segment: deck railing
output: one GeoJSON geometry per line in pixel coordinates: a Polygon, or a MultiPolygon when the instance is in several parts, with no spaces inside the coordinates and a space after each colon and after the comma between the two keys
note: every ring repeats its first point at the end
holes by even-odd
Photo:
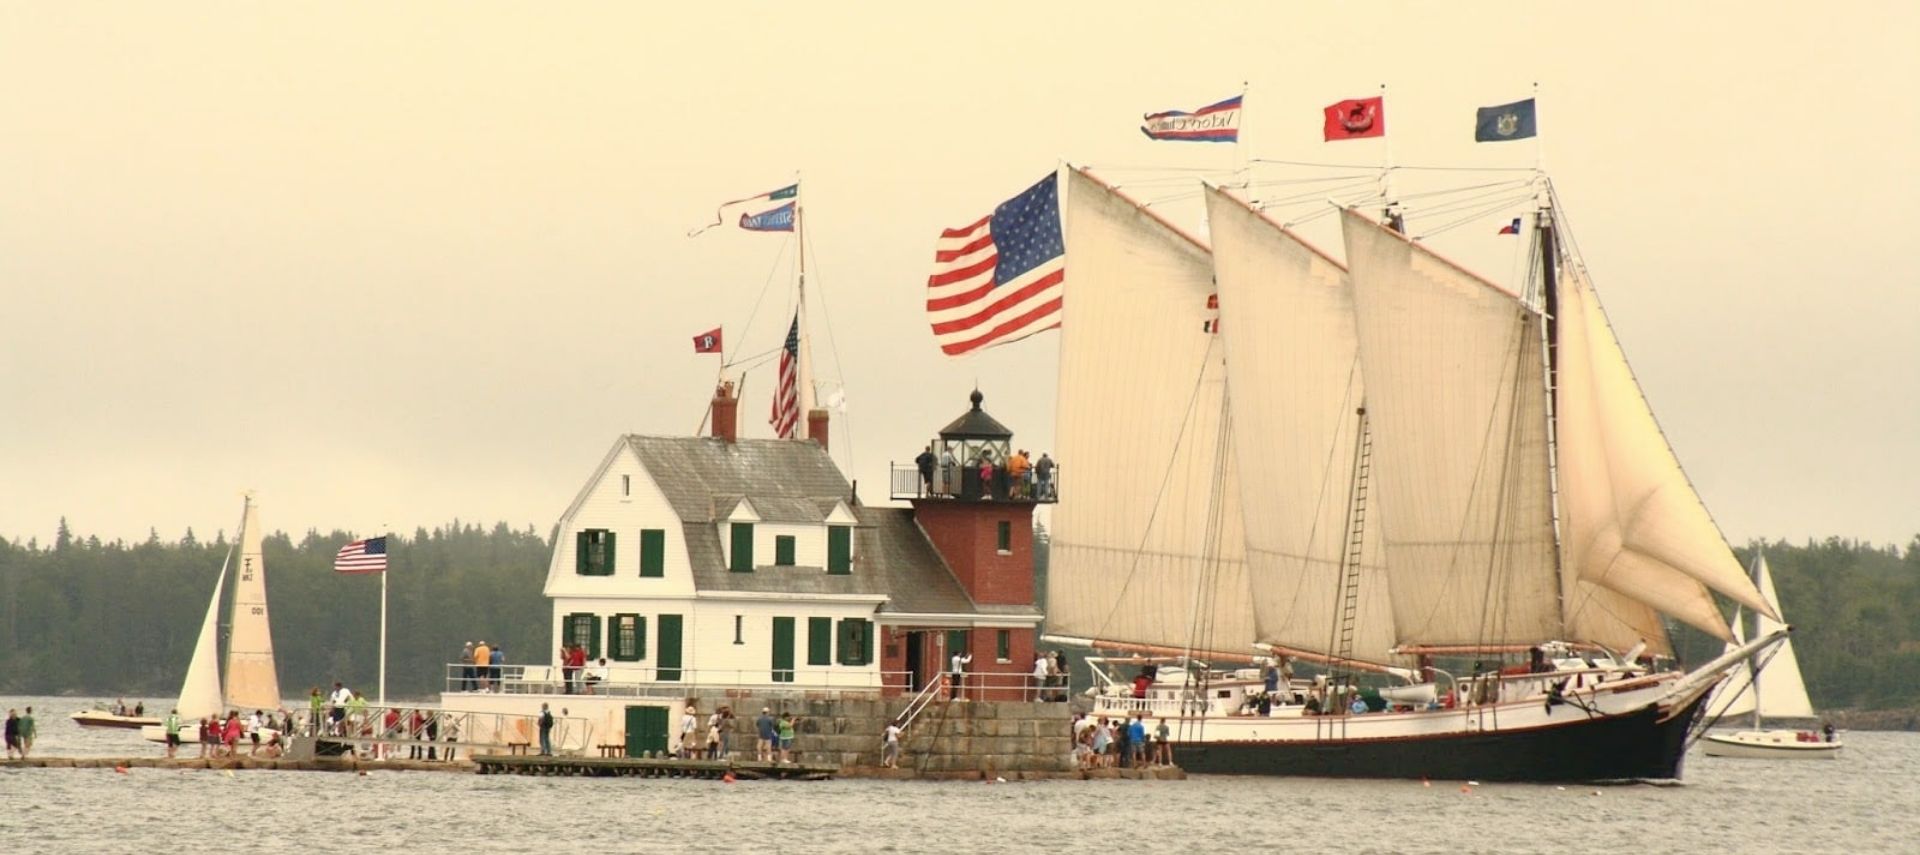
{"type": "Polygon", "coordinates": [[[890,463],[890,497],[895,500],[934,499],[1015,501],[1048,504],[1058,502],[1061,472],[1057,466],[1052,470],[1051,478],[1045,481],[1039,480],[1035,471],[1030,468],[1022,479],[1013,479],[1005,470],[997,470],[983,492],[977,473],[949,476],[938,470],[932,479],[924,478],[914,463],[890,463]]]}

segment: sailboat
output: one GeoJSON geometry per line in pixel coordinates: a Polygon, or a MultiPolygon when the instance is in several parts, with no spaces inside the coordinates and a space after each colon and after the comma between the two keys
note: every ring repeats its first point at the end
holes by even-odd
{"type": "Polygon", "coordinates": [[[1733,557],[1657,428],[1580,265],[1555,241],[1553,208],[1543,203],[1536,235],[1542,281],[1522,295],[1503,290],[1351,207],[1341,213],[1349,269],[1220,188],[1207,189],[1211,248],[1079,168],[1066,172],[1067,290],[1062,327],[1056,448],[1079,474],[1055,510],[1048,596],[1051,639],[1143,655],[1176,655],[1187,667],[1160,671],[1147,691],[1102,694],[1095,713],[1164,716],[1174,728],[1174,759],[1190,772],[1368,777],[1435,777],[1531,781],[1678,778],[1690,727],[1728,669],[1785,637],[1785,628],[1766,633],[1687,673],[1654,670],[1642,658],[1671,653],[1662,613],[1727,639],[1712,592],[1773,615],[1733,557]],[[1326,674],[1267,694],[1252,672],[1214,673],[1219,663],[1251,663],[1254,651],[1320,664],[1326,674]],[[1398,681],[1385,696],[1362,681],[1398,681]],[[1527,665],[1500,667],[1508,655],[1530,655],[1527,665]]]}
{"type": "MultiPolygon", "coordinates": [[[[278,710],[282,704],[274,659],[265,584],[265,567],[257,506],[249,495],[245,500],[239,534],[223,562],[206,610],[175,708],[182,721],[181,741],[194,743],[198,738],[197,721],[207,717],[222,717],[228,710],[278,710]],[[235,577],[223,685],[219,650],[219,620],[229,573],[235,577]]],[[[141,735],[149,741],[165,742],[164,726],[143,726],[141,735]]]]}
{"type": "MultiPolygon", "coordinates": [[[[1709,722],[1730,716],[1753,715],[1751,729],[1729,732],[1708,731],[1701,740],[1702,750],[1707,756],[1728,757],[1836,758],[1843,744],[1827,735],[1801,730],[1783,729],[1763,730],[1763,719],[1812,719],[1815,715],[1790,640],[1778,645],[1757,671],[1753,661],[1737,663],[1730,678],[1708,707],[1709,722]]],[[[1756,555],[1752,567],[1753,578],[1767,601],[1779,611],[1779,600],[1763,550],[1756,555]]],[[[1729,628],[1733,645],[1745,637],[1742,610],[1736,609],[1729,628]]],[[[1755,614],[1756,633],[1766,633],[1780,626],[1765,614],[1755,614]]]]}

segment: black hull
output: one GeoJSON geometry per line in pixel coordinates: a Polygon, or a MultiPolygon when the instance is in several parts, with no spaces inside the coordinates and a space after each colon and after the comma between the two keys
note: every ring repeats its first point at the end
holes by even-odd
{"type": "Polygon", "coordinates": [[[1214,774],[1551,782],[1679,778],[1688,732],[1705,699],[1696,699],[1664,723],[1657,706],[1607,718],[1587,718],[1573,707],[1561,707],[1568,715],[1567,723],[1519,730],[1398,739],[1324,740],[1309,742],[1245,741],[1174,744],[1175,763],[1190,773],[1214,774]]]}

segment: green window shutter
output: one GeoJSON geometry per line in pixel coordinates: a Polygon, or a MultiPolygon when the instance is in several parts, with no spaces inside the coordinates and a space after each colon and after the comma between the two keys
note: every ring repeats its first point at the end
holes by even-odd
{"type": "Polygon", "coordinates": [[[862,657],[862,665],[872,664],[875,660],[875,628],[872,622],[864,619],[860,621],[863,626],[864,643],[862,657]]]}
{"type": "MultiPolygon", "coordinates": [[[[620,623],[624,615],[612,615],[606,619],[606,657],[618,661],[622,661],[622,648],[623,640],[620,623]]],[[[595,657],[589,657],[588,662],[589,668],[595,664],[595,657]]]]}
{"type": "Polygon", "coordinates": [[[641,532],[640,546],[641,554],[640,577],[664,577],[664,530],[656,529],[646,529],[641,532]]]}
{"type": "Polygon", "coordinates": [[[586,531],[576,532],[576,573],[581,576],[590,574],[588,557],[591,541],[590,532],[586,531]]]}
{"type": "Polygon", "coordinates": [[[594,616],[588,616],[587,625],[590,636],[587,646],[587,654],[589,661],[597,659],[600,655],[602,641],[601,622],[594,616]]]}
{"type": "Polygon", "coordinates": [[[793,682],[795,678],[794,673],[795,619],[791,617],[774,617],[773,621],[772,644],[772,682],[793,682]]]}
{"type": "Polygon", "coordinates": [[[827,571],[832,574],[851,574],[851,528],[846,526],[829,526],[828,531],[828,550],[827,571]]]}
{"type": "Polygon", "coordinates": [[[753,548],[753,523],[733,523],[731,527],[731,560],[728,568],[734,572],[752,572],[754,567],[753,548]]]}
{"type": "Polygon", "coordinates": [[[613,575],[615,566],[615,544],[616,536],[614,531],[604,531],[604,549],[600,571],[602,575],[613,575]]]}
{"type": "Polygon", "coordinates": [[[634,641],[635,647],[633,661],[642,661],[646,659],[647,653],[647,620],[645,616],[635,615],[634,641]]]}
{"type": "Polygon", "coordinates": [[[663,614],[658,616],[657,670],[659,681],[677,681],[681,679],[682,652],[682,630],[683,616],[676,614],[663,614]]]}
{"type": "Polygon", "coordinates": [[[813,666],[826,666],[832,664],[831,652],[833,640],[832,635],[832,619],[827,617],[809,617],[808,622],[808,665],[813,666]]]}

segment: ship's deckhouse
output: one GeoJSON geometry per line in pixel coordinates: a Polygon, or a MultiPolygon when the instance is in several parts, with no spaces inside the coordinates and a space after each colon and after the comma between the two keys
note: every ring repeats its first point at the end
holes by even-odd
{"type": "Polygon", "coordinates": [[[901,643],[913,635],[984,629],[1020,632],[1027,652],[1040,615],[1032,606],[978,605],[909,508],[863,507],[821,444],[811,440],[737,439],[729,411],[713,437],[623,436],[614,444],[561,519],[544,589],[553,604],[554,657],[562,642],[585,645],[591,661],[606,657],[613,681],[718,685],[901,689],[922,684],[939,670],[929,655],[903,669],[901,643]]]}

